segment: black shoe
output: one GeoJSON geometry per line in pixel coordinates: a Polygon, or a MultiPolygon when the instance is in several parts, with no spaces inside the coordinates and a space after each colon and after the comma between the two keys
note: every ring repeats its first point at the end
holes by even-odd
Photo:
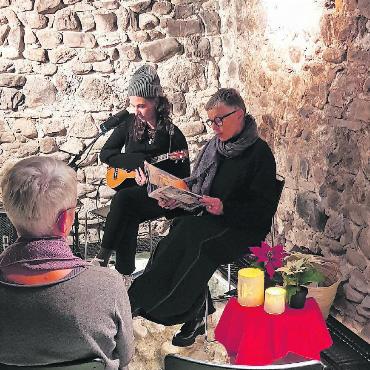
{"type": "Polygon", "coordinates": [[[179,332],[175,334],[172,340],[172,344],[175,346],[182,347],[190,346],[194,343],[197,336],[205,333],[205,326],[204,319],[203,317],[200,319],[196,319],[186,322],[181,328],[179,332]]]}

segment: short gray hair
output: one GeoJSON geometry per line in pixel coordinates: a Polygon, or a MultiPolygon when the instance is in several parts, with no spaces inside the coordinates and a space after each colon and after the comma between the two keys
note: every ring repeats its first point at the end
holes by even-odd
{"type": "Polygon", "coordinates": [[[212,109],[219,104],[224,104],[228,106],[242,109],[246,114],[246,109],[244,101],[237,90],[232,88],[221,88],[214,94],[210,98],[205,107],[206,111],[208,111],[212,109]]]}
{"type": "Polygon", "coordinates": [[[2,179],[1,184],[5,211],[17,230],[18,234],[37,237],[40,236],[52,236],[53,226],[57,219],[59,212],[76,205],[77,195],[77,183],[75,171],[69,167],[62,161],[50,157],[34,156],[22,160],[18,162],[12,167],[7,170],[2,179]]]}

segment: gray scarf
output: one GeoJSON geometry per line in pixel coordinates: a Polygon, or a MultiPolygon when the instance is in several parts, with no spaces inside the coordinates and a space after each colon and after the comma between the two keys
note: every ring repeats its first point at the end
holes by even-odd
{"type": "Polygon", "coordinates": [[[196,159],[191,177],[184,179],[191,191],[198,194],[204,195],[208,195],[219,164],[219,157],[218,153],[227,158],[232,158],[238,156],[247,148],[254,144],[258,138],[257,126],[253,117],[249,115],[246,115],[245,120],[245,126],[243,130],[235,141],[222,142],[216,136],[209,141],[204,147],[196,159]]]}

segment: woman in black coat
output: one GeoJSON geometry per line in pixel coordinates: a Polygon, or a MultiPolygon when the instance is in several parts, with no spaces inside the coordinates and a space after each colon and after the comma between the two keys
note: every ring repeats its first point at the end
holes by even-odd
{"type": "MultiPolygon", "coordinates": [[[[201,215],[188,215],[176,218],[169,235],[160,242],[153,258],[143,274],[136,279],[129,290],[129,295],[133,312],[161,324],[168,325],[185,323],[173,339],[173,345],[186,346],[192,344],[198,334],[204,333],[204,299],[208,281],[219,265],[231,262],[249,252],[248,247],[260,244],[265,238],[271,226],[271,220],[277,205],[275,160],[267,143],[258,137],[255,120],[245,112],[245,105],[239,94],[233,89],[220,89],[210,100],[206,106],[209,122],[215,133],[215,137],[207,143],[196,161],[192,175],[187,181],[190,190],[203,195],[201,202],[204,206],[201,215]]],[[[159,202],[164,207],[172,209],[176,207],[176,202],[159,202]]],[[[211,304],[210,313],[214,310],[211,304]]]]}
{"type": "MultiPolygon", "coordinates": [[[[168,153],[181,151],[180,155],[186,155],[188,147],[183,133],[170,120],[170,106],[167,98],[163,96],[159,78],[154,68],[148,65],[144,65],[135,72],[128,86],[128,92],[130,103],[136,114],[130,114],[126,120],[115,129],[101,150],[100,157],[102,161],[112,167],[125,169],[127,171],[136,171],[135,179],[127,179],[117,188],[117,192],[112,200],[106,222],[101,248],[93,262],[107,267],[112,250],[116,250],[116,268],[125,278],[126,284],[129,285],[131,280],[130,276],[135,269],[135,256],[137,245],[137,237],[139,224],[144,221],[158,218],[165,215],[166,210],[158,205],[156,201],[148,197],[146,187],[144,186],[142,167],[145,160],[150,162],[158,156],[168,153]]],[[[188,176],[190,171],[190,165],[187,157],[177,161],[169,159],[159,162],[156,166],[181,178],[188,176]]]]}

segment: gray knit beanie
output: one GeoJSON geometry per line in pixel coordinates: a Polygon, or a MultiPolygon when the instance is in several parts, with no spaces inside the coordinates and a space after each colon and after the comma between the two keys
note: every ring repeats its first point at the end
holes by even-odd
{"type": "Polygon", "coordinates": [[[128,90],[128,96],[137,96],[145,98],[150,98],[157,97],[162,95],[162,88],[160,84],[160,80],[156,71],[152,66],[148,65],[144,65],[137,69],[134,73],[129,83],[128,90]]]}

